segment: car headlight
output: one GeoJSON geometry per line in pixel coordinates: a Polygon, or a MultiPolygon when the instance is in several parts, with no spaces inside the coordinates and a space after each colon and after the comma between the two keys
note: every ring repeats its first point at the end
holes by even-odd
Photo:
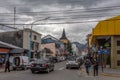
{"type": "Polygon", "coordinates": [[[68,64],[70,63],[65,63],[68,64]]]}

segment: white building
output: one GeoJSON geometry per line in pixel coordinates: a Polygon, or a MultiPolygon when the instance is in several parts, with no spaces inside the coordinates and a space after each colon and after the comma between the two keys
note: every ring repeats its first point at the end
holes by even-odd
{"type": "Polygon", "coordinates": [[[28,55],[28,53],[30,49],[30,34],[32,31],[32,37],[31,44],[32,42],[31,47],[31,53],[29,57],[31,58],[35,58],[37,56],[37,52],[38,54],[41,50],[41,34],[32,30],[27,28],[28,29],[13,31],[5,32],[1,32],[0,35],[0,40],[7,43],[14,45],[15,45],[24,49],[25,49],[25,51],[24,55],[28,55]]]}
{"type": "Polygon", "coordinates": [[[79,50],[77,46],[75,46],[77,45],[73,43],[72,46],[73,55],[75,55],[79,56],[80,54],[79,55],[79,50]]]}

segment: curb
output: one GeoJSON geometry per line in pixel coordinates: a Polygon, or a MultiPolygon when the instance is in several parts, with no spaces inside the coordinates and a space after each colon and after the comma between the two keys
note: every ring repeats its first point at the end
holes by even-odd
{"type": "Polygon", "coordinates": [[[104,76],[116,77],[120,78],[120,75],[118,74],[106,73],[99,73],[104,76]]]}

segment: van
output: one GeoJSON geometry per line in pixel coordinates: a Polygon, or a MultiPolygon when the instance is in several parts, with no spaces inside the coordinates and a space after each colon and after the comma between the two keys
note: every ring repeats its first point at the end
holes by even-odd
{"type": "Polygon", "coordinates": [[[11,57],[10,58],[10,62],[13,69],[14,70],[19,69],[19,68],[23,70],[26,70],[28,65],[29,65],[29,58],[26,56],[13,56],[11,57]]]}

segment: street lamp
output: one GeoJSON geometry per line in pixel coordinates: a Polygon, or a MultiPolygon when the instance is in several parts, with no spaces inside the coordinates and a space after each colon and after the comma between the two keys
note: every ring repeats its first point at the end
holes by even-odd
{"type": "Polygon", "coordinates": [[[31,55],[32,42],[32,28],[34,23],[45,20],[49,19],[51,17],[48,17],[43,19],[37,20],[32,22],[31,24],[30,37],[30,46],[28,54],[29,59],[31,55]]]}

